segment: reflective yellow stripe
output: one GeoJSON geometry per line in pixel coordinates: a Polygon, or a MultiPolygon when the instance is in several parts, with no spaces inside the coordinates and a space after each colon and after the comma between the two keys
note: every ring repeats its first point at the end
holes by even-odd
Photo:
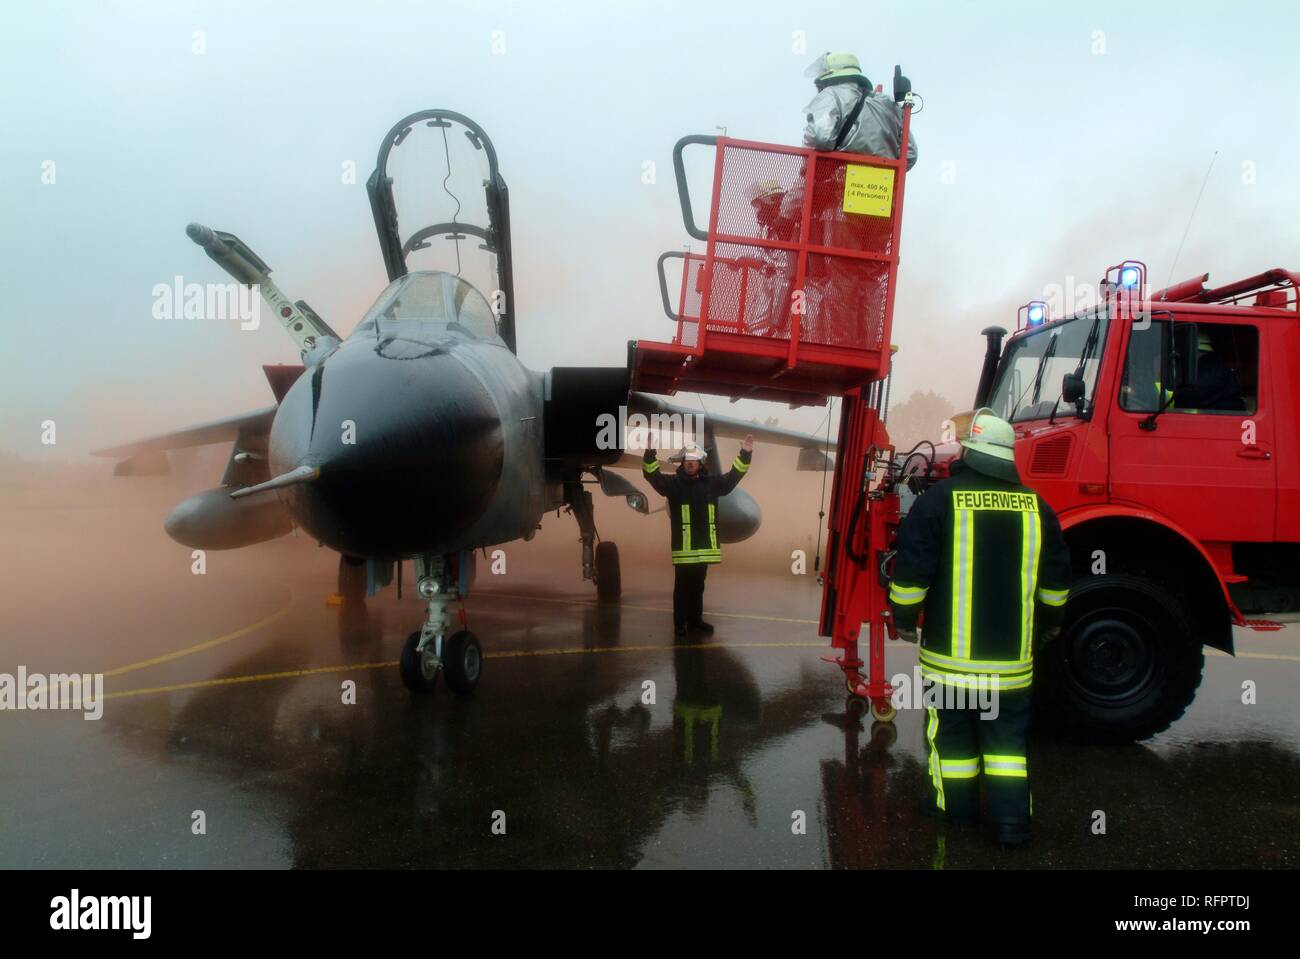
{"type": "Polygon", "coordinates": [[[889,601],[898,605],[913,605],[923,602],[928,592],[928,587],[913,587],[901,586],[891,581],[889,591],[889,601]]]}
{"type": "Polygon", "coordinates": [[[732,468],[741,473],[747,472],[749,465],[743,462],[738,455],[733,462],[732,468]]]}
{"type": "Polygon", "coordinates": [[[1022,555],[1021,578],[1021,632],[1020,655],[1022,660],[1029,658],[1032,652],[1032,641],[1035,608],[1034,601],[1041,537],[1040,522],[1038,513],[1022,512],[1022,538],[1021,551],[1022,555]]]}
{"type": "Polygon", "coordinates": [[[692,547],[690,512],[689,504],[683,503],[682,508],[681,520],[682,528],[682,552],[690,552],[692,547]]]}
{"type": "Polygon", "coordinates": [[[1059,590],[1055,590],[1044,588],[1039,588],[1037,595],[1040,602],[1046,605],[1054,607],[1060,607],[1065,605],[1068,598],[1068,589],[1059,590]]]}
{"type": "Polygon", "coordinates": [[[689,551],[677,550],[672,551],[672,562],[676,564],[705,562],[710,563],[721,562],[721,550],[702,549],[689,551]]]}
{"type": "Polygon", "coordinates": [[[923,679],[949,686],[970,690],[993,689],[1004,691],[1026,688],[1032,684],[1032,672],[1007,675],[985,673],[979,674],[948,672],[923,664],[921,670],[923,679]]]}
{"type": "Polygon", "coordinates": [[[1025,756],[990,755],[986,753],[983,758],[983,767],[986,775],[1019,778],[1027,778],[1027,762],[1025,756]]]}
{"type": "Polygon", "coordinates": [[[983,672],[1008,674],[1029,671],[1032,667],[1032,658],[1010,661],[996,661],[961,659],[945,655],[923,648],[920,652],[919,657],[922,664],[932,666],[939,670],[969,673],[974,672],[983,672]]]}
{"type": "Polygon", "coordinates": [[[660,465],[658,460],[647,463],[643,460],[643,471],[648,474],[659,471],[660,465]]]}
{"type": "Polygon", "coordinates": [[[708,508],[709,510],[709,532],[711,548],[716,551],[718,547],[715,514],[715,505],[710,503],[708,508]]]}
{"type": "Polygon", "coordinates": [[[973,514],[970,510],[954,508],[953,550],[952,563],[952,651],[959,658],[969,656],[972,595],[974,536],[973,514]]]}
{"type": "Polygon", "coordinates": [[[979,772],[979,758],[969,759],[940,759],[941,776],[946,779],[968,779],[977,777],[979,772]]]}
{"type": "Polygon", "coordinates": [[[934,707],[927,707],[928,720],[926,732],[929,754],[928,764],[932,782],[936,791],[936,803],[939,809],[946,810],[946,805],[941,772],[941,763],[937,749],[936,740],[939,722],[938,713],[934,707]]]}

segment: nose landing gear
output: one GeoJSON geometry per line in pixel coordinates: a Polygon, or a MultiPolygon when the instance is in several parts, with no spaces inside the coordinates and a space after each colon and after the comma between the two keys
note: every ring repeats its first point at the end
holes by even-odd
{"type": "MultiPolygon", "coordinates": [[[[450,606],[461,600],[459,566],[462,557],[416,556],[417,591],[427,602],[426,619],[421,629],[408,637],[399,660],[399,670],[403,683],[413,694],[428,695],[435,691],[439,672],[443,673],[448,688],[459,695],[469,695],[475,690],[481,677],[483,656],[479,642],[472,632],[464,629],[451,632],[450,606]]],[[[463,607],[457,614],[463,624],[463,607]]]]}

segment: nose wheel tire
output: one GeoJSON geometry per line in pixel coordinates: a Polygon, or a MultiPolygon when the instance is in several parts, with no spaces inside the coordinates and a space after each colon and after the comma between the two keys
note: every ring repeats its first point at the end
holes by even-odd
{"type": "Polygon", "coordinates": [[[478,685],[482,669],[482,652],[479,642],[472,632],[462,630],[452,635],[445,645],[442,665],[445,671],[445,678],[448,688],[459,695],[470,695],[478,685]]]}
{"type": "Polygon", "coordinates": [[[436,688],[438,674],[443,666],[438,661],[432,641],[421,651],[417,650],[421,634],[418,630],[409,636],[403,647],[399,661],[399,671],[404,685],[413,693],[419,695],[431,695],[436,688]]]}

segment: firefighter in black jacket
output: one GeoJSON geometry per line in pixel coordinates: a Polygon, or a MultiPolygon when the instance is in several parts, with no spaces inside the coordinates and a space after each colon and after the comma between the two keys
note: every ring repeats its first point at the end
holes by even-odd
{"type": "Polygon", "coordinates": [[[919,657],[923,681],[941,705],[927,709],[926,735],[933,812],[952,821],[974,821],[979,813],[979,774],[983,771],[987,814],[1001,843],[1012,844],[1028,841],[1031,806],[1024,737],[1029,720],[1034,630],[1047,642],[1059,633],[1071,572],[1070,556],[1054,511],[1034,491],[1021,484],[1014,460],[1015,433],[1011,425],[985,409],[956,418],[958,440],[965,450],[949,476],[918,497],[900,527],[889,597],[892,617],[901,639],[916,643],[919,614],[924,610],[919,657]]]}
{"type": "Polygon", "coordinates": [[[679,457],[681,464],[673,477],[662,472],[654,449],[646,449],[643,460],[643,473],[653,488],[667,498],[675,581],[673,601],[673,613],[676,636],[684,636],[690,630],[709,636],[714,628],[703,620],[703,595],[708,566],[722,561],[716,526],[716,512],[719,498],[732,491],[747,472],[752,457],[753,437],[747,436],[731,470],[724,476],[711,476],[707,469],[705,451],[693,444],[687,444],[679,457]]]}

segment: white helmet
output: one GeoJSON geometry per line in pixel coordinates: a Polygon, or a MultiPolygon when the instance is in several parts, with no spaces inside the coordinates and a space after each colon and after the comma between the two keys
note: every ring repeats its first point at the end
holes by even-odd
{"type": "Polygon", "coordinates": [[[785,189],[778,180],[769,178],[756,181],[746,191],[751,203],[786,193],[785,189]]]}
{"type": "Polygon", "coordinates": [[[682,462],[687,461],[704,462],[707,458],[706,452],[700,447],[693,443],[688,443],[678,454],[671,459],[672,462],[682,462]]]}
{"type": "Polygon", "coordinates": [[[805,70],[805,76],[811,77],[819,84],[832,79],[849,76],[855,76],[867,80],[862,72],[858,58],[853,53],[835,52],[828,52],[823,54],[805,70]]]}
{"type": "Polygon", "coordinates": [[[964,458],[970,466],[980,472],[1012,482],[1019,482],[1019,475],[1015,465],[1015,431],[1010,423],[998,417],[988,407],[954,416],[953,421],[958,442],[968,452],[964,458]]]}

